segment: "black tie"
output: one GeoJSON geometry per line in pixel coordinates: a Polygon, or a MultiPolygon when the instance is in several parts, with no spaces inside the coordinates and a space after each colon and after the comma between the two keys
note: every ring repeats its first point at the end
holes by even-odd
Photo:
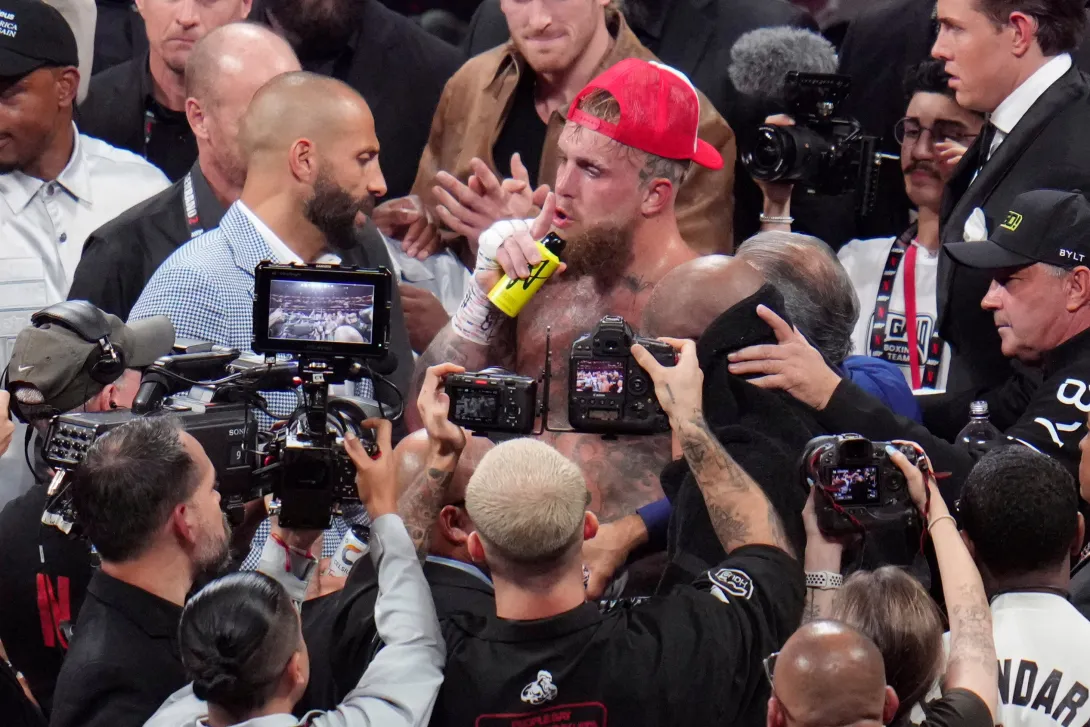
{"type": "Polygon", "coordinates": [[[979,135],[980,143],[979,157],[977,167],[977,173],[978,175],[989,159],[991,147],[996,135],[997,129],[989,120],[983,126],[979,135]]]}

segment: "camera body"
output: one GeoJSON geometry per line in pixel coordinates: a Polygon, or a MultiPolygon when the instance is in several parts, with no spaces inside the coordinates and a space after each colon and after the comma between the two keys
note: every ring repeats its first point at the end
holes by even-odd
{"type": "Polygon", "coordinates": [[[450,398],[449,420],[471,431],[530,434],[534,427],[537,409],[537,383],[533,378],[521,376],[499,369],[487,369],[480,372],[448,375],[444,381],[444,389],[450,398]]]}
{"type": "Polygon", "coordinates": [[[824,493],[815,498],[815,510],[820,529],[827,535],[842,535],[859,532],[859,525],[868,530],[897,526],[913,529],[919,527],[919,515],[910,495],[904,474],[890,459],[885,449],[888,444],[900,451],[915,465],[920,455],[912,445],[871,441],[857,434],[816,437],[808,443],[803,455],[804,470],[824,493]]]}
{"type": "Polygon", "coordinates": [[[854,118],[837,118],[837,112],[851,88],[851,79],[844,75],[791,72],[785,76],[785,96],[789,113],[795,121],[795,126],[762,125],[758,130],[754,146],[743,153],[743,163],[752,176],[762,181],[795,183],[812,194],[839,195],[855,191],[860,212],[866,214],[873,207],[880,164],[877,148],[878,138],[862,134],[862,126],[854,118]]]}
{"type": "Polygon", "coordinates": [[[569,385],[568,416],[571,427],[578,432],[609,434],[652,434],[669,431],[669,421],[658,402],[650,376],[635,360],[630,351],[632,344],[641,344],[664,366],[676,365],[676,353],[672,347],[660,341],[636,336],[623,317],[605,316],[593,331],[580,337],[573,343],[569,359],[569,385]]]}

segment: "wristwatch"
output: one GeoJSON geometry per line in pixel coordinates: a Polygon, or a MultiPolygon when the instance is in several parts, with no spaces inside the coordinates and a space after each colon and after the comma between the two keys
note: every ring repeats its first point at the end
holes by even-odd
{"type": "Polygon", "coordinates": [[[831,590],[839,588],[843,585],[844,580],[841,574],[828,571],[822,571],[818,572],[805,572],[805,584],[808,589],[812,588],[820,590],[831,590]]]}

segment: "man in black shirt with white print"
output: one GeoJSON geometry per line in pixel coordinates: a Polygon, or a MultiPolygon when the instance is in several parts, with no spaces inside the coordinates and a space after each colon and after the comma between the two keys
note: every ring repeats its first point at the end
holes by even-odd
{"type": "MultiPolygon", "coordinates": [[[[449,664],[431,725],[476,724],[482,727],[522,724],[701,724],[763,725],[769,692],[760,661],[780,646],[800,622],[804,587],[802,568],[790,551],[781,520],[759,486],[724,451],[706,425],[702,410],[702,379],[693,342],[663,338],[680,352],[676,367],[663,368],[639,345],[632,352],[655,381],[656,391],[703,496],[714,527],[727,555],[723,563],[700,576],[697,583],[662,597],[614,604],[604,610],[586,601],[581,548],[598,531],[598,519],[586,510],[590,497],[580,468],[546,444],[529,438],[500,443],[483,458],[467,485],[466,508],[478,529],[466,541],[471,558],[488,567],[495,587],[496,616],[454,615],[445,626],[449,664]]],[[[444,478],[422,478],[412,484],[401,502],[425,502],[442,494],[444,478]]],[[[439,376],[462,369],[443,364],[429,370],[421,396],[439,386],[439,376]]],[[[411,534],[431,525],[403,506],[402,513],[411,534]]]]}

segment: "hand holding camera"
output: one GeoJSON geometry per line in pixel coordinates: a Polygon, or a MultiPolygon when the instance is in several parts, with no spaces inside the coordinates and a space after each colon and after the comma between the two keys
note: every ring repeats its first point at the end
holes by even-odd
{"type": "Polygon", "coordinates": [[[631,352],[636,361],[651,377],[657,399],[672,424],[703,416],[702,405],[702,392],[703,376],[696,353],[696,346],[693,341],[669,338],[658,339],[673,348],[677,356],[676,364],[672,366],[665,366],[641,344],[637,343],[632,346],[631,352]]]}
{"type": "Polygon", "coordinates": [[[369,515],[374,519],[386,514],[397,512],[398,489],[391,436],[393,426],[389,420],[373,418],[363,422],[361,427],[374,430],[378,451],[373,455],[369,455],[363,443],[350,431],[346,431],[344,438],[345,451],[356,468],[356,484],[360,500],[366,508],[369,515]]]}
{"type": "Polygon", "coordinates": [[[942,514],[949,514],[937,485],[931,462],[920,446],[913,442],[898,440],[887,446],[887,453],[891,462],[899,468],[904,475],[910,497],[922,517],[930,517],[931,523],[939,516],[938,509],[942,510],[942,514]],[[915,453],[906,456],[905,451],[915,453]]]}
{"type": "Polygon", "coordinates": [[[427,368],[417,402],[418,410],[431,444],[440,455],[458,455],[465,448],[466,438],[462,428],[448,419],[451,401],[450,397],[442,387],[446,376],[452,374],[461,374],[465,372],[465,368],[448,362],[427,368]]]}

